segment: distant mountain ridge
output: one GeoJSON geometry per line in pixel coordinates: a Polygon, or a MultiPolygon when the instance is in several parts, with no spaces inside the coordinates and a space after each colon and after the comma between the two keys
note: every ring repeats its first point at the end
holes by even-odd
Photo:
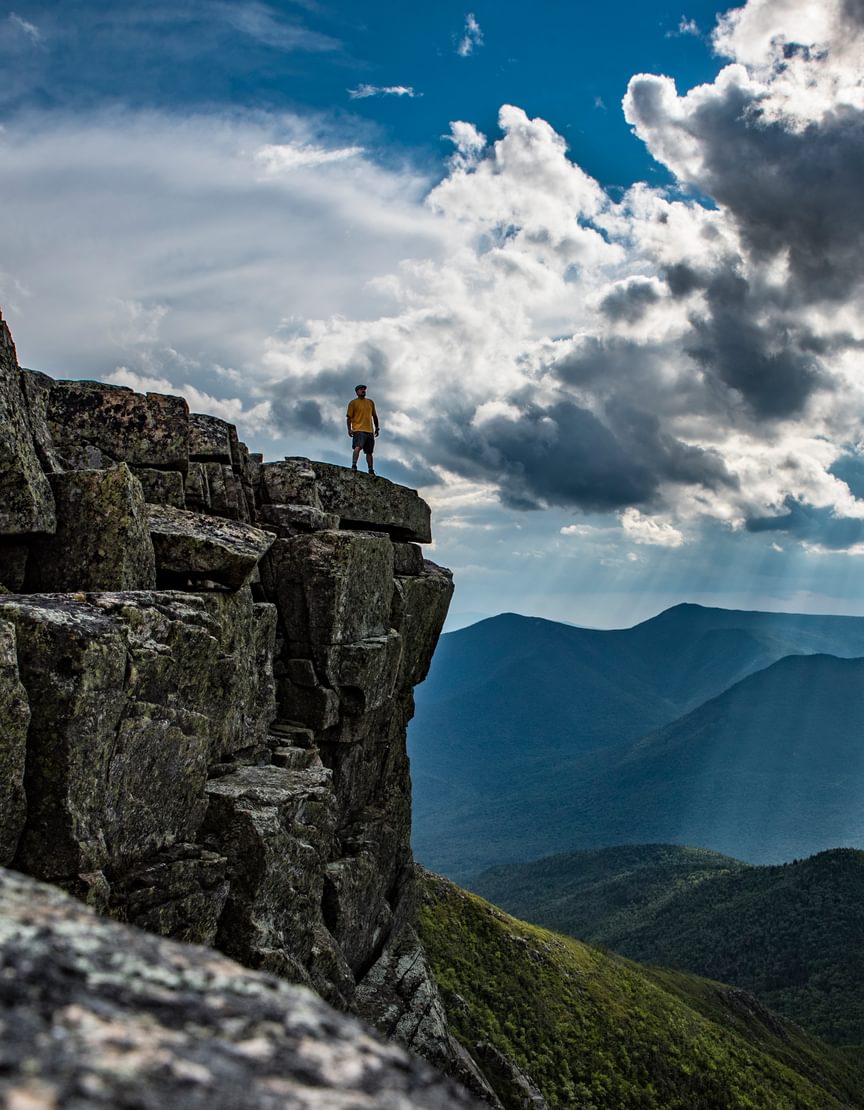
{"type": "Polygon", "coordinates": [[[606,946],[632,959],[682,969],[748,990],[770,1009],[834,1044],[864,1045],[864,852],[850,849],[831,850],[786,865],[754,867],[710,852],[667,845],[639,845],[563,854],[525,864],[492,868],[468,881],[469,888],[515,915],[591,943],[606,946]]]}
{"type": "Polygon", "coordinates": [[[408,734],[414,786],[414,845],[418,859],[456,878],[497,862],[522,860],[573,848],[660,840],[701,845],[756,862],[776,861],[838,845],[864,844],[864,821],[852,805],[859,774],[864,779],[855,734],[864,713],[859,670],[848,661],[864,655],[864,618],[749,612],[679,605],[629,630],[597,631],[507,613],[442,637],[427,682],[416,691],[417,712],[408,734]],[[746,683],[791,656],[804,656],[749,687],[746,683]],[[779,786],[788,792],[788,805],[773,797],[779,786]],[[810,830],[795,815],[806,814],[810,830]],[[844,781],[832,779],[843,769],[844,781]]]}

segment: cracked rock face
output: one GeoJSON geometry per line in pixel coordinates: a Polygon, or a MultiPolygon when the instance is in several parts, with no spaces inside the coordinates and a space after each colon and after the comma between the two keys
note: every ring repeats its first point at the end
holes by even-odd
{"type": "Polygon", "coordinates": [[[308,990],[245,969],[213,951],[181,945],[98,918],[68,896],[21,876],[0,870],[0,1023],[5,1031],[0,1044],[0,1102],[9,1107],[87,1106],[118,1110],[163,1110],[168,1107],[209,1110],[274,1110],[278,1108],[350,1110],[446,1110],[475,1105],[468,1094],[396,1045],[387,1043],[349,1017],[336,1013],[308,990]]]}
{"type": "Polygon", "coordinates": [[[29,704],[18,673],[15,628],[10,622],[0,621],[0,816],[0,864],[8,864],[13,857],[26,817],[26,799],[24,789],[24,775],[27,734],[30,718],[29,704]]]}
{"type": "Polygon", "coordinates": [[[315,506],[327,513],[338,515],[342,528],[379,528],[398,541],[431,542],[430,509],[416,492],[379,477],[374,478],[347,468],[301,458],[290,458],[281,462],[265,464],[262,469],[266,501],[279,504],[296,503],[315,506]]]}
{"type": "Polygon", "coordinates": [[[156,566],[160,572],[182,579],[205,579],[221,584],[233,591],[247,584],[259,561],[275,539],[272,534],[247,524],[214,516],[206,516],[171,506],[150,504],[147,508],[149,531],[155,551],[156,566]]]}
{"type": "MultiPolygon", "coordinates": [[[[432,976],[416,934],[406,727],[413,712],[413,686],[425,677],[453,590],[451,573],[424,560],[419,544],[430,540],[429,511],[416,492],[339,467],[298,459],[270,464],[249,453],[231,424],[188,411],[184,401],[90,382],[60,382],[19,368],[4,324],[0,338],[0,454],[0,490],[15,509],[0,529],[0,861],[64,888],[101,913],[169,937],[212,945],[244,964],[308,986],[341,1009],[360,1014],[497,1103],[468,1056],[450,1037],[432,976]]],[[[51,1098],[65,1096],[67,1073],[80,1079],[89,1105],[199,1105],[174,1099],[172,1082],[186,1082],[208,1106],[412,1106],[414,1086],[383,1087],[355,1056],[343,1075],[339,1040],[315,1040],[309,1083],[327,1097],[296,1094],[290,1065],[272,1064],[270,1022],[235,1044],[217,1066],[178,1025],[150,1036],[142,1020],[69,996],[60,1027],[48,1013],[33,1011],[31,1033],[51,1098]],[[108,1032],[116,1020],[133,1047],[129,1089],[118,1080],[125,1067],[108,1032]],[[77,1071],[50,1034],[58,1030],[78,1052],[95,1053],[94,1069],[77,1071]],[[212,1068],[213,1080],[182,1072],[181,1058],[212,1068]],[[262,1062],[260,1071],[237,1060],[247,1054],[262,1062]]],[[[43,1097],[14,1065],[19,1100],[43,1097]]],[[[16,969],[8,965],[0,989],[14,990],[16,969]]],[[[189,1010],[221,1026],[198,999],[189,1010]]],[[[450,1094],[446,1100],[415,1105],[462,1105],[450,1094]]]]}
{"type": "Polygon", "coordinates": [[[272,685],[260,684],[254,670],[256,656],[268,659],[269,643],[257,646],[262,634],[270,642],[274,626],[247,595],[212,596],[134,592],[125,594],[0,596],[0,617],[15,627],[18,664],[30,708],[26,786],[28,815],[15,863],[30,873],[58,881],[84,871],[122,868],[176,842],[194,840],[207,808],[205,789],[210,764],[227,749],[261,741],[273,712],[272,685]]]}
{"type": "Polygon", "coordinates": [[[0,534],[16,534],[53,531],[55,525],[53,495],[47,478],[39,462],[19,373],[15,348],[7,326],[0,315],[0,534]]]}
{"type": "Polygon", "coordinates": [[[105,469],[87,469],[51,475],[56,508],[57,526],[54,534],[40,537],[31,544],[25,585],[28,591],[51,590],[148,590],[156,586],[156,563],[149,533],[143,489],[125,463],[105,469]]]}

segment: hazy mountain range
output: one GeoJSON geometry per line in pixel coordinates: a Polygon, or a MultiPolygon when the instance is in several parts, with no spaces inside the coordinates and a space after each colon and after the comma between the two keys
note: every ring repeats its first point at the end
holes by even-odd
{"type": "Polygon", "coordinates": [[[778,862],[836,846],[864,844],[864,659],[864,618],[745,612],[679,605],[631,629],[602,632],[506,613],[441,638],[427,682],[417,690],[417,713],[409,734],[414,790],[414,844],[417,857],[428,866],[457,878],[497,863],[524,861],[554,852],[607,845],[659,841],[707,847],[751,862],[778,862]]]}

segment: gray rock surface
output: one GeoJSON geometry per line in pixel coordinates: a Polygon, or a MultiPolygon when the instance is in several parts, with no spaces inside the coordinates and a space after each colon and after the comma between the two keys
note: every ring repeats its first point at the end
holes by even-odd
{"type": "Polygon", "coordinates": [[[319,646],[354,642],[384,633],[389,625],[393,585],[393,547],[387,536],[336,531],[302,535],[274,542],[271,555],[276,601],[292,653],[295,646],[319,646]]]}
{"type": "Polygon", "coordinates": [[[14,625],[6,621],[0,621],[0,864],[8,864],[13,858],[26,817],[26,799],[24,789],[24,779],[27,733],[30,717],[28,700],[19,676],[14,625]]]}
{"type": "Polygon", "coordinates": [[[9,872],[0,872],[0,1057],[0,1101],[12,1110],[66,1106],[128,1110],[289,1110],[448,1110],[475,1105],[466,1093],[396,1045],[386,1043],[352,1018],[336,1013],[307,990],[243,968],[210,950],[182,945],[103,920],[59,892],[9,872]]]}
{"type": "Polygon", "coordinates": [[[260,685],[255,670],[273,637],[272,608],[252,606],[250,598],[137,592],[83,595],[8,595],[0,598],[0,618],[15,625],[21,678],[31,704],[27,772],[28,820],[14,864],[39,877],[62,880],[83,871],[121,870],[176,842],[193,841],[207,809],[205,789],[209,765],[224,752],[261,742],[273,710],[273,683],[260,685]]]}
{"type": "Polygon", "coordinates": [[[146,502],[171,506],[181,509],[185,508],[185,497],[183,475],[178,471],[166,471],[143,467],[135,467],[133,472],[141,484],[146,502]]]}
{"type": "Polygon", "coordinates": [[[205,414],[191,413],[189,419],[189,454],[191,459],[201,461],[212,461],[232,465],[231,432],[233,427],[221,419],[205,414]]]}
{"type": "Polygon", "coordinates": [[[513,1060],[502,1053],[489,1042],[481,1042],[473,1046],[473,1057],[482,1068],[485,1076],[493,1083],[496,1091],[503,1101],[508,1110],[549,1110],[549,1105],[532,1079],[523,1072],[513,1060]]]}
{"type": "Polygon", "coordinates": [[[0,534],[18,534],[32,532],[49,532],[54,530],[54,507],[51,489],[38,458],[22,386],[15,348],[6,323],[0,315],[0,534]]]}
{"type": "Polygon", "coordinates": [[[80,470],[50,475],[56,505],[57,527],[52,535],[33,537],[24,586],[29,591],[148,590],[156,586],[156,565],[141,484],[124,463],[107,469],[80,470]]]}
{"type": "Polygon", "coordinates": [[[272,544],[274,536],[253,526],[215,516],[207,516],[166,505],[149,505],[148,509],[150,534],[155,551],[157,570],[181,579],[204,579],[217,582],[231,589],[238,589],[247,583],[259,560],[272,544]]]}
{"type": "Polygon", "coordinates": [[[64,463],[65,456],[85,448],[95,448],[110,460],[136,466],[187,471],[189,456],[189,427],[188,406],[183,398],[151,393],[142,395],[123,387],[94,382],[54,381],[51,385],[47,402],[46,423],[58,458],[64,463]]]}
{"type": "Polygon", "coordinates": [[[0,536],[0,592],[17,592],[22,588],[25,580],[27,562],[29,554],[29,545],[26,539],[6,536],[0,536]]]}
{"type": "Polygon", "coordinates": [[[379,528],[397,541],[431,542],[430,509],[416,492],[379,477],[373,477],[347,468],[301,458],[288,458],[281,462],[265,463],[262,469],[265,501],[280,504],[294,503],[311,505],[337,515],[343,528],[379,528]]]}
{"type": "MultiPolygon", "coordinates": [[[[325,999],[362,1014],[495,1102],[469,1057],[447,1033],[436,986],[415,934],[410,781],[404,734],[413,710],[412,688],[427,672],[453,588],[450,573],[423,560],[418,543],[429,539],[429,511],[414,491],[305,459],[266,465],[239,441],[235,427],[212,417],[188,414],[184,401],[91,383],[59,382],[15,367],[25,436],[11,447],[12,469],[57,487],[58,537],[41,535],[33,512],[0,541],[0,759],[7,791],[0,799],[0,848],[16,867],[59,884],[102,914],[172,937],[212,944],[247,964],[314,987],[325,999]]],[[[138,1105],[158,1105],[159,1084],[148,1070],[138,1105]]],[[[336,1097],[314,1105],[365,1105],[336,1097]]],[[[117,1092],[105,1078],[108,1102],[117,1092]]]]}

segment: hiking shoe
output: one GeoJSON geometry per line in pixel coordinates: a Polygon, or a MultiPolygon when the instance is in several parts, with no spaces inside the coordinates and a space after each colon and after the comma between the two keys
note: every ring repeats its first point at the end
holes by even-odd
{"type": "Polygon", "coordinates": [[[356,469],[358,469],[356,464],[354,464],[351,466],[351,470],[355,472],[358,470],[356,469]]]}
{"type": "Polygon", "coordinates": [[[375,470],[371,468],[368,470],[368,474],[376,477],[375,470]]]}

